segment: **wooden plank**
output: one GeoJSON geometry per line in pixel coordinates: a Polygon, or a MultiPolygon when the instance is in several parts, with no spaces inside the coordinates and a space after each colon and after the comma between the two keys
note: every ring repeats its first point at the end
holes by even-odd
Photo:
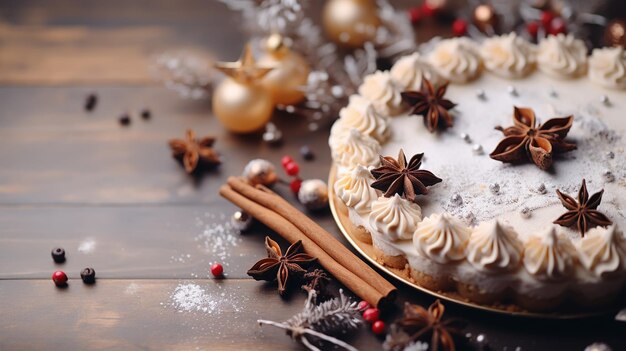
{"type": "Polygon", "coordinates": [[[208,102],[192,102],[180,100],[175,94],[163,88],[111,87],[97,89],[100,102],[92,114],[85,113],[82,108],[88,88],[16,88],[2,87],[0,95],[0,162],[0,203],[75,203],[86,204],[204,203],[214,201],[219,187],[229,175],[240,174],[248,161],[254,158],[267,158],[278,166],[282,154],[290,154],[299,160],[299,147],[307,143],[315,150],[317,158],[314,162],[301,162],[303,177],[326,179],[330,157],[326,140],[326,129],[311,133],[307,131],[305,122],[297,118],[276,116],[276,122],[284,131],[285,146],[276,148],[262,142],[261,136],[243,137],[227,133],[211,115],[208,102]],[[183,137],[186,128],[193,128],[200,135],[210,134],[218,137],[216,148],[223,156],[224,162],[219,169],[197,178],[188,176],[171,157],[167,142],[172,137],[183,137]],[[133,113],[132,126],[121,127],[116,118],[125,111],[133,113]],[[143,122],[136,111],[147,105],[153,113],[153,119],[143,122]]]}
{"type": "Polygon", "coordinates": [[[244,40],[238,30],[224,30],[228,23],[232,23],[237,15],[229,11],[221,3],[192,0],[174,4],[166,1],[145,1],[141,3],[117,1],[112,3],[61,1],[52,7],[49,2],[0,2],[0,84],[39,85],[80,84],[154,84],[154,78],[150,71],[155,55],[166,50],[186,49],[199,52],[210,57],[229,59],[237,58],[244,40]]]}
{"type": "MultiPolygon", "coordinates": [[[[0,280],[0,300],[6,302],[0,305],[0,350],[47,349],[170,349],[180,350],[196,349],[227,350],[256,349],[288,350],[301,348],[280,330],[258,326],[255,321],[259,318],[282,321],[301,310],[304,299],[304,293],[295,293],[288,299],[281,299],[271,286],[250,280],[101,280],[94,286],[87,286],[78,281],[71,281],[68,289],[57,289],[50,281],[36,280],[0,280]],[[181,309],[180,299],[173,298],[177,287],[194,289],[205,297],[204,302],[186,305],[189,310],[181,309]]],[[[493,350],[537,350],[580,350],[592,342],[603,341],[617,351],[626,348],[623,331],[618,324],[609,320],[565,321],[552,322],[530,319],[504,318],[447,305],[445,318],[464,318],[472,321],[465,331],[475,337],[482,332],[493,350]]],[[[348,341],[361,350],[379,349],[381,341],[364,327],[348,341]]],[[[431,300],[409,290],[401,289],[401,298],[425,305],[431,300]]],[[[390,323],[401,309],[397,308],[394,313],[383,313],[384,320],[390,323]]]]}
{"type": "Polygon", "coordinates": [[[235,278],[246,278],[246,271],[258,260],[266,256],[262,238],[267,232],[261,228],[241,235],[229,225],[230,215],[235,207],[222,203],[204,206],[110,207],[34,207],[3,208],[0,212],[0,279],[13,278],[37,278],[48,279],[54,270],[62,269],[73,278],[79,279],[79,272],[86,267],[94,267],[99,278],[211,278],[209,267],[214,262],[222,263],[228,276],[235,278]],[[49,252],[55,247],[63,247],[68,255],[65,264],[54,264],[49,252]]]}

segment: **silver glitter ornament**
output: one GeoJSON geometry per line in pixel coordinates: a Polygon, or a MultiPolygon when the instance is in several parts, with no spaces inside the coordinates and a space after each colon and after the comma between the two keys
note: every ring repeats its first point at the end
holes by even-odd
{"type": "Polygon", "coordinates": [[[586,351],[611,351],[611,349],[607,344],[599,342],[595,342],[595,343],[589,345],[583,350],[586,351]]]}
{"type": "Polygon", "coordinates": [[[615,177],[613,173],[609,170],[605,170],[602,175],[605,181],[610,183],[615,181],[615,177]]]}
{"type": "Polygon", "coordinates": [[[253,221],[253,218],[247,213],[241,210],[237,210],[231,217],[231,223],[233,227],[237,230],[241,232],[243,232],[249,229],[253,221]]]}
{"type": "Polygon", "coordinates": [[[489,185],[489,188],[492,194],[498,194],[500,191],[500,185],[498,183],[494,183],[489,185]]]}
{"type": "Polygon", "coordinates": [[[463,204],[463,200],[461,196],[457,193],[456,193],[452,195],[450,199],[451,204],[455,206],[459,206],[463,204]]]}
{"type": "Polygon", "coordinates": [[[482,155],[484,153],[482,145],[478,144],[474,144],[472,147],[472,152],[476,155],[482,155]]]}
{"type": "Polygon", "coordinates": [[[300,189],[298,193],[298,200],[309,210],[318,210],[323,208],[328,205],[328,188],[325,182],[321,180],[317,179],[312,179],[308,180],[304,180],[301,185],[300,189]]]}
{"type": "Polygon", "coordinates": [[[520,216],[525,219],[527,219],[531,217],[531,210],[527,207],[525,207],[520,210],[520,216]]]}
{"type": "Polygon", "coordinates": [[[249,162],[245,167],[242,176],[244,177],[253,185],[261,184],[266,186],[270,186],[277,182],[278,178],[274,165],[268,161],[263,159],[254,159],[249,162]]]}

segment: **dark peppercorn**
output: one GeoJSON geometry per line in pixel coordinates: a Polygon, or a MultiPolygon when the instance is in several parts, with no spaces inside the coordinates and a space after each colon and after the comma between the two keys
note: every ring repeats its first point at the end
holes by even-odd
{"type": "Polygon", "coordinates": [[[151,111],[148,109],[143,109],[140,114],[142,118],[142,119],[147,120],[151,118],[151,111]]]}
{"type": "Polygon", "coordinates": [[[91,284],[95,283],[95,270],[92,268],[86,268],[82,270],[80,274],[81,276],[81,278],[85,284],[91,284]]]}
{"type": "Polygon", "coordinates": [[[65,252],[63,248],[54,248],[51,252],[52,257],[55,262],[57,263],[61,263],[65,262],[65,252]]]}
{"type": "Polygon", "coordinates": [[[126,126],[130,125],[131,121],[131,119],[129,115],[125,113],[119,117],[119,122],[122,126],[126,126]]]}
{"type": "Polygon", "coordinates": [[[305,160],[310,161],[314,159],[315,157],[314,153],[313,152],[308,145],[305,145],[300,148],[300,151],[301,155],[304,159],[305,160]]]}
{"type": "Polygon", "coordinates": [[[86,111],[91,111],[96,107],[97,101],[97,94],[96,96],[93,92],[86,97],[86,98],[84,107],[86,111]]]}

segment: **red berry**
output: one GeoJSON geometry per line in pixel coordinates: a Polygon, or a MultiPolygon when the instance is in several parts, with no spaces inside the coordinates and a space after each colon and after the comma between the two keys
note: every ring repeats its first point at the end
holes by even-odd
{"type": "Polygon", "coordinates": [[[537,21],[533,21],[526,24],[526,30],[530,36],[534,38],[537,36],[539,28],[539,24],[537,21]]]}
{"type": "Polygon", "coordinates": [[[361,311],[365,311],[365,310],[370,308],[371,307],[369,303],[366,301],[360,301],[357,306],[358,310],[361,311]]]}
{"type": "Polygon", "coordinates": [[[466,34],[467,32],[467,28],[468,26],[466,21],[462,19],[457,19],[453,22],[452,27],[452,31],[455,36],[462,36],[466,34]]]}
{"type": "Polygon", "coordinates": [[[552,21],[548,30],[548,34],[555,35],[563,33],[564,34],[567,32],[566,21],[559,17],[555,17],[552,21]]]}
{"type": "Polygon", "coordinates": [[[437,8],[432,6],[428,2],[424,2],[421,7],[421,11],[424,17],[432,17],[436,14],[437,8]]]}
{"type": "Polygon", "coordinates": [[[52,279],[56,286],[63,286],[67,284],[68,279],[67,275],[62,271],[55,271],[52,276],[52,279]]]}
{"type": "Polygon", "coordinates": [[[371,328],[374,334],[380,335],[380,334],[384,333],[385,329],[385,323],[379,319],[372,324],[372,328],[371,328]]]}
{"type": "Polygon", "coordinates": [[[293,179],[290,184],[290,187],[293,193],[297,195],[300,189],[302,182],[302,180],[298,178],[294,179],[293,179]]]}
{"type": "Polygon", "coordinates": [[[541,14],[541,22],[544,28],[548,29],[549,28],[552,21],[555,17],[555,15],[553,12],[549,11],[543,11],[541,14]]]}
{"type": "Polygon", "coordinates": [[[422,18],[423,17],[422,12],[419,7],[413,7],[408,10],[408,15],[411,22],[411,23],[415,24],[419,22],[422,18]]]}
{"type": "Polygon", "coordinates": [[[223,267],[222,265],[218,263],[214,263],[211,267],[210,269],[211,273],[214,277],[222,277],[223,275],[223,267]]]}
{"type": "Polygon", "coordinates": [[[297,163],[292,161],[284,166],[286,173],[291,176],[297,176],[299,173],[299,167],[297,163]]]}
{"type": "Polygon", "coordinates": [[[283,156],[281,160],[281,165],[282,163],[283,168],[285,168],[287,164],[294,162],[294,161],[291,156],[286,155],[284,156],[283,156]]]}
{"type": "Polygon", "coordinates": [[[367,308],[363,313],[363,318],[365,321],[372,322],[378,320],[380,312],[377,308],[367,308]]]}

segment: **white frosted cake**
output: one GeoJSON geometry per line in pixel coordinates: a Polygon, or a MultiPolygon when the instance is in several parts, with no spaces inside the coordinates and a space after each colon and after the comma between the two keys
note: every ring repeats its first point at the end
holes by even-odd
{"type": "Polygon", "coordinates": [[[511,33],[478,43],[465,38],[442,40],[428,52],[412,54],[398,60],[389,72],[377,72],[365,78],[358,95],[352,96],[331,131],[329,142],[337,171],[334,191],[348,213],[358,239],[373,244],[379,260],[390,266],[406,270],[408,276],[429,289],[455,291],[473,301],[486,304],[512,303],[530,310],[556,310],[565,303],[577,306],[595,306],[611,303],[623,292],[626,279],[626,238],[620,228],[626,228],[626,53],[620,48],[594,49],[589,57],[583,42],[571,36],[551,36],[534,45],[511,33]],[[434,95],[427,95],[426,81],[432,82],[434,95]],[[439,88],[449,82],[447,90],[439,88]]]}

